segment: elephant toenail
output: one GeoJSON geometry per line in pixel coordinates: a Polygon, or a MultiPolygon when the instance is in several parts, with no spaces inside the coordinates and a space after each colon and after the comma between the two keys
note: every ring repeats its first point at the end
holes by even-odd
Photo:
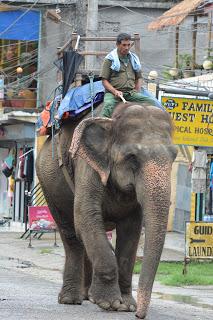
{"type": "Polygon", "coordinates": [[[112,305],[112,307],[115,311],[116,310],[120,307],[121,303],[119,300],[115,300],[112,305]]]}
{"type": "Polygon", "coordinates": [[[95,304],[95,300],[90,296],[89,297],[89,301],[94,304],[95,304]]]}
{"type": "Polygon", "coordinates": [[[119,308],[116,310],[121,311],[128,311],[128,307],[124,304],[120,304],[119,308]]]}
{"type": "Polygon", "coordinates": [[[110,303],[108,302],[101,302],[100,304],[99,302],[99,307],[103,309],[108,310],[110,307],[110,303]]]}
{"type": "Polygon", "coordinates": [[[71,298],[66,297],[62,297],[64,298],[60,299],[60,303],[65,304],[71,304],[70,299],[71,298]]]}

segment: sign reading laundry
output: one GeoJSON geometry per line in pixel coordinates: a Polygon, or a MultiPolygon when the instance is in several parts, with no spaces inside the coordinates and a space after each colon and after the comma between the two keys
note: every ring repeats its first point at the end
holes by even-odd
{"type": "Polygon", "coordinates": [[[199,222],[187,222],[186,225],[186,257],[188,257],[191,259],[213,259],[213,223],[199,222]]]}
{"type": "Polygon", "coordinates": [[[213,101],[205,99],[177,98],[179,97],[162,97],[162,103],[164,107],[170,114],[174,122],[175,131],[174,134],[174,143],[177,144],[189,145],[208,146],[213,146],[213,101]]]}

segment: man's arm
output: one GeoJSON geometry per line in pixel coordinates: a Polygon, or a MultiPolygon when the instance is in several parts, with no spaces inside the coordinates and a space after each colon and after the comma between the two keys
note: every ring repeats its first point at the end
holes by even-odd
{"type": "Polygon", "coordinates": [[[105,89],[113,94],[114,96],[118,97],[124,94],[120,91],[115,89],[110,83],[107,79],[102,79],[102,83],[105,89]]]}
{"type": "Polygon", "coordinates": [[[110,82],[111,71],[110,67],[111,65],[111,61],[106,59],[103,62],[100,74],[100,76],[102,79],[102,83],[105,88],[108,92],[111,92],[114,96],[118,97],[123,94],[123,93],[112,86],[110,82]]]}
{"type": "Polygon", "coordinates": [[[135,90],[139,92],[141,91],[142,83],[142,78],[139,78],[135,80],[135,90]]]}

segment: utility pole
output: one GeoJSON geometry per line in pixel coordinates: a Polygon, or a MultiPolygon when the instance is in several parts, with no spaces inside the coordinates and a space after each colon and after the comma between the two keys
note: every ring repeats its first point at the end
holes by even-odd
{"type": "Polygon", "coordinates": [[[77,0],[75,6],[76,4],[76,24],[75,22],[76,27],[74,31],[79,35],[81,36],[85,36],[86,32],[86,24],[87,6],[87,1],[85,0],[77,0]]]}
{"type": "MultiPolygon", "coordinates": [[[[98,0],[88,0],[87,15],[86,38],[87,37],[95,37],[97,36],[98,28],[98,0]]],[[[95,69],[96,63],[96,56],[86,56],[85,61],[85,66],[86,70],[91,70],[95,69]]],[[[96,42],[93,42],[89,41],[91,42],[86,42],[86,51],[96,51],[96,42]]]]}

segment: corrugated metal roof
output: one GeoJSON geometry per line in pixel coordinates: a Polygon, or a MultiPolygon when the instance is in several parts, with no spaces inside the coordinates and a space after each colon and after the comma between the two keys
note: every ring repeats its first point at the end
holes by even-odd
{"type": "Polygon", "coordinates": [[[151,30],[159,30],[165,27],[171,26],[174,25],[178,25],[192,12],[204,1],[202,0],[185,0],[173,7],[169,10],[164,13],[164,14],[148,25],[148,29],[151,30]]]}

